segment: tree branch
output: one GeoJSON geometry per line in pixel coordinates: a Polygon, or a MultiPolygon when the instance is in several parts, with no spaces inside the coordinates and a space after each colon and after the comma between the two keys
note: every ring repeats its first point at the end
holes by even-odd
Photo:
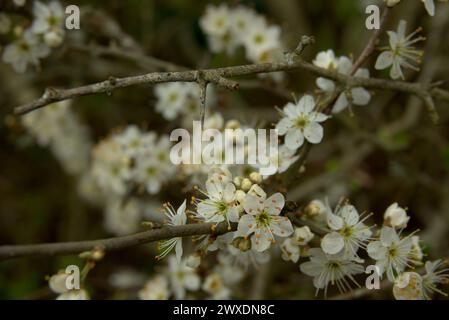
{"type": "Polygon", "coordinates": [[[24,245],[6,245],[0,246],[0,260],[9,259],[27,256],[52,256],[66,254],[77,254],[84,251],[88,251],[98,247],[106,251],[114,251],[147,243],[171,238],[210,234],[217,235],[223,234],[235,229],[235,225],[230,231],[227,223],[220,223],[215,229],[215,223],[200,223],[196,224],[190,224],[182,226],[170,227],[165,227],[142,232],[131,235],[97,240],[72,242],[51,243],[24,245]]]}
{"type": "MultiPolygon", "coordinates": [[[[399,91],[420,96],[426,95],[449,101],[449,92],[445,90],[436,88],[432,84],[426,83],[417,83],[371,78],[363,78],[350,76],[338,73],[315,66],[298,58],[295,62],[287,62],[253,64],[211,69],[200,70],[207,81],[230,90],[234,90],[238,89],[238,83],[228,78],[258,74],[285,71],[304,70],[312,73],[318,76],[328,78],[344,84],[347,88],[360,86],[368,88],[399,91]]],[[[119,78],[112,77],[105,81],[70,89],[65,89],[47,88],[42,97],[30,103],[14,108],[15,115],[22,115],[32,111],[46,106],[52,103],[70,99],[82,96],[103,93],[109,93],[118,88],[147,84],[154,84],[168,82],[197,82],[197,78],[198,70],[188,70],[190,71],[167,72],[155,72],[142,75],[119,78]]]]}

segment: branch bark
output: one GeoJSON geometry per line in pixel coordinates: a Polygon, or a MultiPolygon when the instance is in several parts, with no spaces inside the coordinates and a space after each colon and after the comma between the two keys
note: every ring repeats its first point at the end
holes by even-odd
{"type": "Polygon", "coordinates": [[[238,83],[228,78],[264,73],[269,73],[283,71],[305,70],[318,76],[331,79],[345,85],[346,88],[362,86],[366,88],[390,90],[402,92],[421,96],[426,95],[449,101],[449,92],[443,89],[435,88],[432,84],[426,83],[418,83],[398,81],[383,79],[354,77],[327,70],[313,65],[299,58],[293,62],[284,61],[286,62],[254,64],[235,66],[211,69],[170,72],[156,72],[122,78],[118,78],[112,77],[104,81],[70,89],[65,89],[47,88],[41,98],[29,103],[15,108],[14,111],[16,115],[23,115],[34,110],[44,107],[52,103],[83,96],[104,93],[109,93],[116,89],[121,88],[138,85],[164,83],[165,82],[197,82],[197,78],[198,72],[201,72],[205,80],[227,89],[234,90],[238,89],[238,83]]]}
{"type": "Polygon", "coordinates": [[[16,258],[28,256],[51,256],[67,254],[76,254],[96,248],[101,248],[107,252],[122,249],[156,241],[178,237],[185,237],[199,235],[206,235],[210,234],[217,235],[223,234],[236,229],[235,226],[229,231],[227,223],[221,223],[215,228],[215,223],[199,223],[197,224],[190,224],[182,226],[160,228],[125,236],[103,239],[87,241],[69,242],[51,243],[24,245],[6,245],[0,246],[0,260],[16,258]]]}

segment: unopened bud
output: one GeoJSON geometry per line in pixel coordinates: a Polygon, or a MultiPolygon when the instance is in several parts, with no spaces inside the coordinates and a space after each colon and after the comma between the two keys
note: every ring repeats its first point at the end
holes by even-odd
{"type": "Polygon", "coordinates": [[[250,180],[253,182],[257,184],[260,184],[262,181],[262,177],[260,173],[258,172],[252,172],[249,176],[250,180]]]}
{"type": "Polygon", "coordinates": [[[241,190],[245,191],[245,192],[249,191],[251,187],[253,184],[248,178],[244,178],[242,181],[241,186],[241,190]]]}

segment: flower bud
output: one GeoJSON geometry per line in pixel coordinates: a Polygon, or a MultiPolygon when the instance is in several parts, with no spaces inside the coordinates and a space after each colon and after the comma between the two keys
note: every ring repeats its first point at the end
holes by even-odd
{"type": "Polygon", "coordinates": [[[227,129],[237,129],[241,127],[240,122],[238,120],[232,119],[234,120],[230,120],[226,122],[225,127],[227,129]]]}
{"type": "Polygon", "coordinates": [[[293,240],[294,238],[294,243],[298,245],[305,245],[310,241],[313,239],[314,235],[308,226],[303,226],[305,227],[297,228],[295,230],[294,235],[293,240]]]}
{"type": "Polygon", "coordinates": [[[50,277],[49,282],[49,286],[52,291],[58,294],[64,293],[68,291],[68,289],[66,283],[67,277],[70,275],[63,272],[59,272],[59,273],[54,275],[50,277]]]}
{"type": "Polygon", "coordinates": [[[307,205],[305,209],[305,214],[310,217],[315,217],[321,215],[324,211],[324,205],[321,201],[317,200],[314,200],[307,205]]]}
{"type": "Polygon", "coordinates": [[[249,191],[251,187],[253,184],[248,178],[244,178],[242,181],[241,186],[241,190],[245,191],[245,192],[249,191]]]}
{"type": "Polygon", "coordinates": [[[248,192],[248,194],[259,197],[264,198],[266,198],[266,194],[265,192],[259,185],[255,184],[254,185],[253,184],[248,192]]]}
{"type": "Polygon", "coordinates": [[[233,179],[234,185],[238,188],[242,187],[241,186],[241,185],[243,178],[239,176],[237,176],[233,179]]]}
{"type": "Polygon", "coordinates": [[[407,224],[410,218],[411,217],[407,216],[406,212],[403,208],[399,207],[397,203],[394,203],[388,207],[384,214],[384,221],[387,226],[390,226],[396,228],[402,228],[406,227],[407,224]]]}
{"type": "Polygon", "coordinates": [[[262,181],[262,177],[260,173],[258,172],[253,172],[249,175],[249,179],[256,184],[260,184],[262,181]]]}

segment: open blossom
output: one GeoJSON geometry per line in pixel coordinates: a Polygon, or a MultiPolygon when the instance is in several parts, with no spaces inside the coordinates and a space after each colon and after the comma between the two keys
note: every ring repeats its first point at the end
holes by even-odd
{"type": "MultiPolygon", "coordinates": [[[[186,210],[186,200],[181,204],[181,205],[176,212],[170,204],[166,204],[164,213],[167,218],[166,225],[171,226],[178,226],[185,225],[187,221],[186,210]]],[[[160,246],[161,254],[156,258],[161,259],[167,255],[173,248],[175,249],[176,259],[180,264],[183,252],[182,241],[182,237],[176,237],[171,239],[161,241],[160,246]]]]}
{"type": "MultiPolygon", "coordinates": [[[[332,50],[328,50],[319,53],[313,63],[317,66],[333,71],[336,71],[345,75],[349,75],[351,71],[353,64],[351,60],[344,56],[337,58],[332,50]]],[[[351,103],[355,105],[367,105],[371,99],[371,95],[367,90],[362,87],[355,87],[350,89],[350,93],[351,103]]],[[[316,81],[317,86],[324,92],[331,93],[336,90],[335,82],[326,78],[318,77],[316,81]]],[[[332,112],[337,113],[343,110],[349,106],[348,94],[344,91],[337,99],[333,107],[332,112]]],[[[369,78],[369,70],[364,68],[359,68],[353,76],[364,78],[369,78]]]]}
{"type": "Polygon", "coordinates": [[[29,30],[28,30],[23,33],[19,39],[5,47],[2,58],[5,63],[11,64],[15,71],[19,73],[24,73],[29,65],[34,65],[32,66],[38,67],[40,63],[40,59],[47,57],[50,53],[49,47],[41,42],[38,36],[29,30]]]}
{"type": "Polygon", "coordinates": [[[291,261],[295,263],[299,261],[300,255],[300,247],[296,244],[295,244],[293,238],[289,238],[285,240],[284,241],[280,246],[281,250],[281,256],[283,260],[287,261],[291,261]]]}
{"type": "Polygon", "coordinates": [[[63,272],[54,275],[50,277],[49,282],[49,286],[52,291],[60,295],[56,296],[56,300],[88,300],[89,296],[87,292],[83,289],[69,289],[67,286],[67,281],[70,274],[63,272]]]}
{"type": "Polygon", "coordinates": [[[168,261],[169,263],[169,276],[171,287],[176,299],[184,299],[186,296],[186,290],[195,291],[199,289],[201,284],[200,277],[196,274],[195,269],[191,268],[186,265],[186,261],[182,260],[180,264],[174,256],[170,256],[168,261]]]}
{"type": "Polygon", "coordinates": [[[365,247],[368,240],[372,233],[369,227],[364,224],[363,222],[368,216],[361,220],[358,212],[354,206],[347,204],[340,206],[339,205],[333,214],[329,208],[327,218],[327,224],[332,231],[324,236],[321,242],[321,247],[326,254],[336,254],[342,252],[350,256],[357,256],[358,247],[365,247]]]}
{"type": "Polygon", "coordinates": [[[292,237],[294,243],[301,246],[306,245],[314,238],[314,234],[313,234],[308,226],[302,226],[304,227],[296,228],[292,237]]]}
{"type": "Polygon", "coordinates": [[[394,297],[398,300],[430,300],[433,293],[439,293],[445,295],[447,295],[436,287],[439,284],[445,284],[449,283],[449,269],[445,268],[446,264],[440,260],[428,261],[425,264],[425,274],[421,275],[415,272],[404,272],[397,277],[394,283],[393,291],[394,297]]]}
{"type": "Polygon", "coordinates": [[[166,300],[170,297],[170,292],[167,279],[163,275],[158,275],[146,282],[143,288],[138,292],[138,296],[140,300],[166,300]]]}
{"type": "Polygon", "coordinates": [[[34,2],[33,11],[35,18],[31,29],[34,33],[43,35],[44,42],[51,47],[55,47],[60,46],[63,40],[65,32],[63,26],[65,15],[64,10],[61,4],[57,1],[52,1],[47,5],[39,1],[34,2]]]}
{"type": "Polygon", "coordinates": [[[297,104],[289,103],[284,107],[283,112],[285,117],[277,124],[276,128],[281,136],[285,135],[285,144],[289,149],[294,150],[300,148],[303,144],[305,139],[311,143],[316,144],[322,141],[324,128],[319,124],[328,119],[327,115],[314,111],[315,107],[315,101],[313,97],[309,95],[306,95],[301,98],[297,104]]]}
{"type": "Polygon", "coordinates": [[[368,244],[367,249],[368,255],[372,258],[376,260],[376,265],[379,269],[381,275],[386,272],[388,280],[393,281],[397,275],[403,272],[406,267],[411,267],[414,262],[411,256],[412,246],[413,243],[411,235],[401,239],[394,228],[383,226],[380,233],[380,238],[378,241],[374,241],[368,244]]]}
{"type": "Polygon", "coordinates": [[[206,181],[206,192],[204,192],[208,199],[200,200],[197,204],[197,216],[207,222],[219,223],[225,221],[230,225],[231,222],[237,222],[239,218],[239,214],[236,201],[236,190],[235,185],[231,182],[226,182],[226,179],[219,175],[215,174],[206,181]]]}
{"type": "Polygon", "coordinates": [[[292,150],[282,143],[274,153],[269,155],[269,164],[265,166],[260,166],[259,169],[260,174],[264,176],[269,176],[278,173],[282,173],[286,171],[289,167],[299,159],[299,155],[296,155],[296,150],[292,150]]]}
{"type": "Polygon", "coordinates": [[[422,277],[418,273],[414,272],[404,272],[397,277],[394,282],[393,290],[393,294],[396,300],[422,300],[423,298],[422,277]]]}
{"type": "Polygon", "coordinates": [[[225,286],[222,277],[219,273],[215,272],[206,277],[203,283],[202,288],[202,289],[210,295],[212,299],[220,300],[223,299],[228,299],[230,296],[231,291],[225,286]]]}
{"type": "Polygon", "coordinates": [[[384,220],[386,225],[397,228],[405,228],[410,218],[407,214],[405,210],[406,209],[401,208],[397,203],[394,203],[388,207],[384,214],[384,220]]]}
{"type": "Polygon", "coordinates": [[[240,236],[249,237],[251,238],[252,249],[261,252],[267,250],[275,240],[274,236],[287,237],[293,233],[293,228],[291,222],[287,217],[283,217],[279,215],[285,203],[284,195],[277,193],[266,199],[263,197],[258,197],[251,195],[247,195],[243,202],[244,209],[247,213],[242,216],[239,221],[237,234],[240,236]]]}
{"type": "Polygon", "coordinates": [[[382,70],[391,67],[390,76],[393,79],[404,79],[404,75],[401,68],[403,67],[415,70],[420,70],[415,65],[416,63],[420,64],[423,51],[421,50],[417,50],[414,46],[415,43],[425,40],[425,38],[420,36],[415,38],[415,35],[422,29],[418,29],[407,36],[405,35],[407,23],[405,20],[401,20],[398,27],[397,32],[392,31],[388,31],[390,45],[384,52],[380,54],[376,62],[375,69],[382,70]]]}
{"type": "Polygon", "coordinates": [[[353,276],[364,272],[365,271],[363,266],[354,262],[354,261],[342,254],[332,255],[328,255],[319,248],[313,248],[309,250],[310,257],[310,261],[301,264],[300,268],[302,272],[309,276],[314,277],[313,282],[318,294],[319,289],[324,289],[325,296],[326,296],[329,283],[336,286],[343,292],[351,288],[350,284],[346,278],[350,280],[358,286],[358,285],[353,276]]]}

